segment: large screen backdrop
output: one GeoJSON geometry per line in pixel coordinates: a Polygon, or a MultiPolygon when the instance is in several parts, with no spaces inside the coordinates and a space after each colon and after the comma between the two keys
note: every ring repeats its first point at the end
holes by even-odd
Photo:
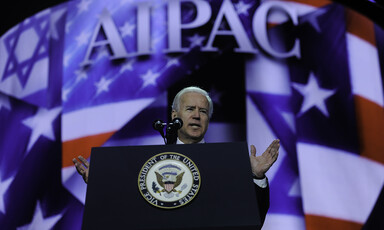
{"type": "Polygon", "coordinates": [[[260,155],[273,139],[281,139],[280,157],[268,173],[270,184],[271,206],[263,229],[362,229],[367,229],[382,205],[384,174],[384,120],[383,107],[384,33],[382,29],[363,16],[339,4],[327,1],[256,1],[246,0],[132,1],[76,0],[47,9],[24,20],[2,35],[0,41],[0,229],[80,229],[85,198],[86,185],[73,167],[72,158],[81,155],[89,158],[92,146],[141,145],[164,144],[161,136],[151,128],[154,119],[168,120],[171,100],[177,91],[186,86],[195,85],[210,91],[214,104],[214,112],[206,138],[207,142],[245,141],[256,146],[260,155]]]}

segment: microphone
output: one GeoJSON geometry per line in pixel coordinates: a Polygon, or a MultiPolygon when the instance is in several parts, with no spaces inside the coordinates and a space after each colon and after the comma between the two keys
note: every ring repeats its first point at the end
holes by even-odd
{"type": "Polygon", "coordinates": [[[157,119],[159,120],[155,120],[153,123],[153,128],[158,131],[163,131],[163,129],[166,124],[167,123],[165,123],[161,120],[157,119]]]}
{"type": "Polygon", "coordinates": [[[154,129],[158,131],[160,133],[164,140],[165,144],[173,144],[176,142],[177,134],[177,130],[179,130],[183,125],[183,121],[179,118],[174,118],[172,121],[167,124],[161,120],[158,119],[154,121],[152,125],[154,129]],[[164,128],[166,125],[166,132],[164,136],[164,128]]]}
{"type": "Polygon", "coordinates": [[[152,125],[153,125],[153,128],[159,132],[163,139],[166,144],[166,142],[164,132],[164,130],[163,129],[166,124],[167,123],[165,123],[161,120],[157,119],[159,120],[155,120],[152,125]]]}
{"type": "Polygon", "coordinates": [[[173,122],[171,122],[167,125],[172,128],[171,129],[177,130],[180,129],[183,125],[183,121],[179,118],[175,118],[171,121],[173,122]]]}

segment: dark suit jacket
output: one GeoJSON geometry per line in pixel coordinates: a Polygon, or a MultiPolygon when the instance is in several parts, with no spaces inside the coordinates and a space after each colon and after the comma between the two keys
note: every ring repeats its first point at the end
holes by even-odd
{"type": "MultiPolygon", "coordinates": [[[[255,184],[255,187],[259,209],[261,224],[262,222],[261,226],[263,226],[267,212],[269,208],[270,204],[269,187],[269,182],[266,188],[262,188],[255,184]]],[[[267,181],[268,183],[268,178],[267,181]]]]}

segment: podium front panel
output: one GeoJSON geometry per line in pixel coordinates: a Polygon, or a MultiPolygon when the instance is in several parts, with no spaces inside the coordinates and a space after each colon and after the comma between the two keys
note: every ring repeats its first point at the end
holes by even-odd
{"type": "Polygon", "coordinates": [[[86,197],[86,202],[83,219],[83,229],[196,229],[260,229],[260,221],[255,189],[250,166],[247,143],[214,143],[207,144],[144,146],[109,147],[98,147],[92,149],[91,158],[91,165],[86,197]],[[138,177],[143,165],[152,157],[163,152],[174,152],[185,155],[195,163],[199,170],[201,177],[200,189],[196,197],[186,205],[175,209],[162,209],[149,204],[143,197],[138,188],[138,177]]]}

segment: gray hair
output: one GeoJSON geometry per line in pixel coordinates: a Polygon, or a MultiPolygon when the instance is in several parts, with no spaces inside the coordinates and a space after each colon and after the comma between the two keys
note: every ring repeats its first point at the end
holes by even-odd
{"type": "Polygon", "coordinates": [[[208,113],[210,119],[213,113],[213,103],[207,91],[195,86],[189,86],[191,87],[187,87],[178,92],[173,101],[172,105],[172,109],[178,112],[180,109],[180,104],[181,96],[186,93],[192,92],[201,94],[201,95],[205,96],[209,104],[209,108],[208,113]]]}

